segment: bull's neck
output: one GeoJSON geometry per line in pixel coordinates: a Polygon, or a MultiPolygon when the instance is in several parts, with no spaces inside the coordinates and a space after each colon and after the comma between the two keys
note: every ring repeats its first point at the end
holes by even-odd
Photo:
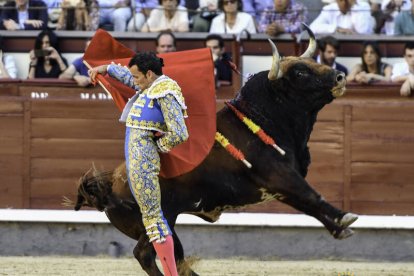
{"type": "Polygon", "coordinates": [[[257,124],[270,135],[275,139],[280,139],[278,136],[288,137],[302,143],[304,141],[308,142],[316,120],[317,116],[319,110],[307,111],[300,108],[292,108],[292,106],[288,107],[281,103],[272,107],[272,111],[271,113],[262,107],[256,106],[250,101],[245,100],[241,97],[238,97],[231,101],[232,106],[233,105],[250,119],[257,124]],[[283,131],[283,135],[279,134],[283,131]]]}

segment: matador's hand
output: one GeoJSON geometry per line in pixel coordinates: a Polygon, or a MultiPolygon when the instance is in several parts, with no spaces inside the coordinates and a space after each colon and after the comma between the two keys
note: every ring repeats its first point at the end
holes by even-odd
{"type": "Polygon", "coordinates": [[[107,69],[108,65],[103,65],[99,66],[89,69],[88,72],[89,75],[92,83],[96,83],[96,78],[98,74],[99,74],[105,75],[107,73],[107,69]]]}

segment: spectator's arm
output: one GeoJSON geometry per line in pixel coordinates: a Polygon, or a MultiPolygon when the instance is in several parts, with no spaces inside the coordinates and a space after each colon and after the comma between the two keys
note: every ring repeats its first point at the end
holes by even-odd
{"type": "Polygon", "coordinates": [[[36,8],[31,10],[32,7],[29,7],[28,14],[29,12],[29,17],[24,24],[26,30],[36,30],[45,29],[47,28],[48,18],[47,7],[44,2],[41,2],[41,4],[32,8],[36,8]]]}
{"type": "Polygon", "coordinates": [[[181,10],[183,9],[179,9],[175,12],[177,12],[179,16],[179,25],[177,31],[180,32],[188,32],[189,30],[189,24],[188,15],[187,11],[181,10]]]}
{"type": "Polygon", "coordinates": [[[35,77],[36,68],[38,60],[37,59],[34,54],[34,50],[31,50],[29,53],[30,61],[29,68],[28,79],[34,79],[35,77]]]}
{"type": "Polygon", "coordinates": [[[407,80],[408,79],[408,75],[403,75],[405,76],[400,76],[392,77],[392,82],[401,83],[407,80]]]}
{"type": "Polygon", "coordinates": [[[142,28],[141,27],[141,32],[156,32],[158,31],[157,24],[158,19],[161,15],[160,11],[161,10],[155,9],[150,12],[150,15],[147,20],[144,24],[142,28]]]}
{"type": "Polygon", "coordinates": [[[79,86],[84,87],[85,87],[91,84],[91,81],[89,77],[81,75],[77,74],[79,75],[75,75],[73,78],[79,86]]]}
{"type": "Polygon", "coordinates": [[[301,23],[303,22],[307,22],[307,14],[308,12],[306,7],[301,8],[303,9],[297,11],[296,16],[291,22],[291,24],[286,28],[285,32],[290,33],[300,33],[301,27],[301,23]]]}
{"type": "Polygon", "coordinates": [[[364,5],[361,3],[361,8],[362,9],[350,11],[352,12],[352,22],[355,32],[359,34],[372,34],[374,30],[374,27],[372,23],[376,21],[371,19],[373,18],[372,17],[370,12],[370,8],[368,4],[364,5]]]}
{"type": "Polygon", "coordinates": [[[349,82],[356,81],[356,77],[361,71],[362,73],[362,68],[361,64],[356,64],[358,65],[355,65],[350,73],[346,78],[347,81],[349,82]]]}
{"type": "Polygon", "coordinates": [[[269,19],[271,11],[270,11],[266,9],[266,10],[261,13],[260,18],[258,24],[258,29],[259,33],[265,33],[269,24],[270,24],[269,19]]]}
{"type": "Polygon", "coordinates": [[[334,33],[337,27],[337,25],[332,22],[331,17],[333,17],[334,16],[336,11],[334,11],[322,9],[322,10],[318,17],[311,23],[310,27],[312,31],[316,34],[334,33]]]}
{"type": "Polygon", "coordinates": [[[75,66],[72,63],[70,66],[59,75],[59,79],[73,79],[74,77],[77,73],[75,66]]]}
{"type": "Polygon", "coordinates": [[[404,69],[405,65],[404,63],[399,63],[395,64],[392,70],[391,79],[392,82],[401,83],[407,80],[408,76],[406,69],[404,69]]]}
{"type": "Polygon", "coordinates": [[[385,77],[384,81],[391,81],[392,72],[393,68],[391,65],[388,65],[384,70],[384,76],[385,74],[384,79],[385,77]]]}
{"type": "Polygon", "coordinates": [[[9,78],[11,78],[15,79],[17,76],[17,69],[14,57],[10,55],[4,55],[4,71],[7,73],[9,78]]]}
{"type": "Polygon", "coordinates": [[[249,19],[246,30],[251,34],[255,34],[257,31],[256,32],[256,27],[255,22],[253,16],[249,15],[249,19]]]}

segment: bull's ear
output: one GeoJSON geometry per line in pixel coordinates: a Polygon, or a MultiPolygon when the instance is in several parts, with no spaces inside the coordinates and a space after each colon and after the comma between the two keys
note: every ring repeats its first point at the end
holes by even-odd
{"type": "Polygon", "coordinates": [[[80,210],[82,206],[85,201],[85,199],[82,195],[78,195],[77,198],[77,200],[75,204],[74,210],[76,211],[80,210]]]}

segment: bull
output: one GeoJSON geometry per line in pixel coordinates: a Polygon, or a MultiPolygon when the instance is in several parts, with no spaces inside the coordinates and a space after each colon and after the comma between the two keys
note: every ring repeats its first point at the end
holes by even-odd
{"type": "MultiPolygon", "coordinates": [[[[181,213],[193,214],[209,222],[216,222],[224,211],[275,199],[319,220],[334,238],[343,239],[352,235],[353,231],[348,228],[358,217],[353,214],[342,211],[329,204],[305,180],[310,162],[310,153],[307,145],[319,111],[335,98],[344,95],[346,82],[344,73],[335,70],[327,66],[315,63],[312,57],[317,46],[313,33],[307,28],[310,37],[308,49],[301,57],[280,57],[276,47],[270,39],[273,55],[271,70],[258,73],[249,79],[231,102],[233,106],[257,124],[285,150],[283,155],[264,143],[241,122],[229,107],[225,107],[217,113],[217,130],[241,150],[252,165],[250,169],[235,159],[221,146],[216,144],[202,163],[191,172],[171,179],[160,178],[162,198],[162,208],[173,233],[177,265],[179,269],[185,267],[183,247],[174,229],[177,217],[181,213]]],[[[148,275],[162,275],[155,262],[156,253],[148,239],[142,220],[140,211],[129,189],[124,163],[113,171],[83,176],[79,183],[77,200],[74,210],[78,210],[83,206],[89,206],[105,212],[112,224],[127,236],[138,241],[133,251],[135,257],[148,275]]],[[[185,274],[197,275],[189,267],[185,274]]]]}

